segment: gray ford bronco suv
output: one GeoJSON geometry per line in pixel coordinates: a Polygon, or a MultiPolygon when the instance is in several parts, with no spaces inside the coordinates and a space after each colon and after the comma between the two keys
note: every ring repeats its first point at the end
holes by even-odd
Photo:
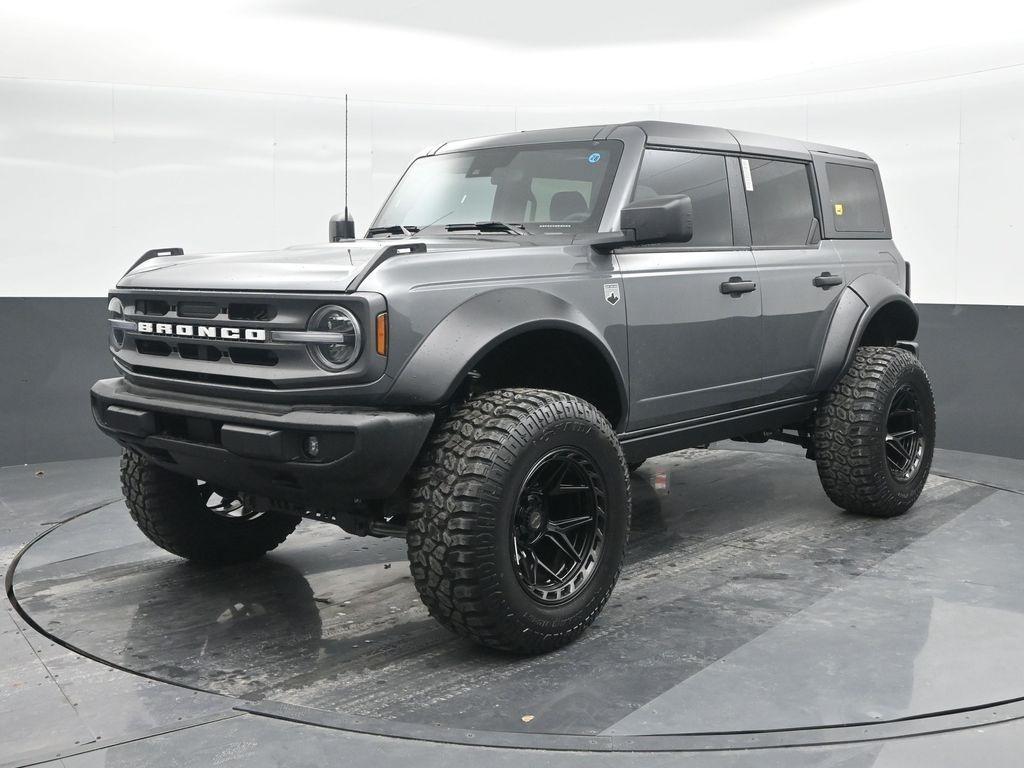
{"type": "Polygon", "coordinates": [[[146,536],[169,552],[202,563],[231,563],[259,557],[282,542],[306,516],[359,535],[406,537],[414,583],[431,614],[447,627],[488,646],[520,653],[546,652],[573,640],[594,620],[608,599],[621,568],[630,525],[630,471],[651,456],[724,439],[790,441],[806,448],[830,500],[847,511],[880,517],[902,514],[915,502],[929,474],[935,431],[933,391],[915,350],[919,316],[909,297],[910,271],[894,244],[876,163],[857,151],[704,126],[642,123],[525,132],[443,144],[413,161],[364,237],[278,251],[195,255],[172,249],[148,252],[109,294],[110,347],[122,377],[97,381],[90,395],[97,425],[124,446],[121,475],[129,512],[146,536]]]}

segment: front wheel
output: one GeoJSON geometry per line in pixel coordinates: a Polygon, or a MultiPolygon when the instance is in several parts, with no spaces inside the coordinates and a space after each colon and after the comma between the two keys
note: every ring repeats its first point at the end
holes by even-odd
{"type": "Polygon", "coordinates": [[[301,520],[300,516],[254,510],[230,493],[220,491],[202,481],[173,473],[148,461],[138,453],[125,449],[121,461],[121,483],[129,513],[142,532],[154,543],[172,554],[203,564],[227,564],[256,559],[277,546],[293,531],[301,520]]]}
{"type": "Polygon", "coordinates": [[[847,511],[878,517],[889,517],[905,513],[919,497],[929,474],[935,438],[935,404],[930,382],[919,360],[907,350],[888,347],[863,347],[857,350],[853,363],[832,391],[825,398],[815,420],[814,447],[818,471],[824,490],[834,503],[847,511]]]}
{"type": "Polygon", "coordinates": [[[630,498],[626,464],[611,425],[590,403],[564,393],[541,390],[515,389],[492,391],[461,405],[429,442],[421,458],[413,490],[408,521],[408,551],[415,584],[431,615],[454,632],[496,649],[527,654],[547,652],[573,641],[596,618],[611,594],[623,562],[630,521],[630,498]]]}

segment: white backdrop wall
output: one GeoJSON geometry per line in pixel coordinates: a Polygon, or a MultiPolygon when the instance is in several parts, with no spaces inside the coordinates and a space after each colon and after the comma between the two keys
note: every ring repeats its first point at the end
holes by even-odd
{"type": "MultiPolygon", "coordinates": [[[[267,249],[326,239],[327,218],[343,207],[343,99],[0,77],[0,296],[102,296],[133,259],[151,247],[181,246],[190,251],[267,249]]],[[[359,228],[365,227],[409,159],[422,149],[448,139],[534,128],[646,119],[707,123],[855,147],[871,154],[881,166],[897,243],[914,265],[914,299],[925,303],[1022,305],[1024,294],[1012,281],[992,278],[1016,272],[1020,230],[1019,190],[1024,151],[1024,65],[905,84],[726,101],[701,101],[605,106],[456,105],[350,100],[349,202],[359,228]]]]}

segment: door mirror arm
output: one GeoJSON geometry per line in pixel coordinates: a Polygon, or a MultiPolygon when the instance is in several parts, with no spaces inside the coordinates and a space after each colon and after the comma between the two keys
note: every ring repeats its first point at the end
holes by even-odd
{"type": "Polygon", "coordinates": [[[626,247],[637,244],[634,230],[619,230],[621,231],[605,232],[598,233],[581,241],[599,253],[603,254],[607,254],[619,248],[626,247]]]}

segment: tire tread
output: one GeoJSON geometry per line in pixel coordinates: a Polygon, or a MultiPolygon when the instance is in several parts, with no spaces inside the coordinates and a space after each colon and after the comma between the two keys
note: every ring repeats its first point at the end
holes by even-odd
{"type": "MultiPolygon", "coordinates": [[[[416,587],[431,616],[454,632],[489,647],[509,652],[529,654],[549,651],[571,642],[596,618],[608,600],[621,569],[624,552],[608,553],[619,561],[608,587],[592,600],[585,614],[572,626],[543,634],[526,628],[504,602],[497,579],[478,566],[492,554],[493,542],[490,532],[502,487],[496,476],[506,476],[514,461],[516,450],[526,445],[531,435],[561,419],[570,419],[596,429],[617,448],[623,479],[627,470],[613,428],[591,403],[561,392],[531,389],[494,390],[466,402],[430,437],[417,466],[408,519],[408,555],[416,587]]],[[[626,479],[626,516],[629,512],[629,485],[626,479]]]]}
{"type": "Polygon", "coordinates": [[[875,517],[889,517],[905,513],[916,500],[928,475],[933,450],[935,414],[927,375],[917,358],[908,351],[894,347],[869,347],[857,348],[852,364],[823,402],[816,415],[814,433],[814,453],[821,483],[828,497],[838,506],[848,511],[875,517]],[[904,492],[895,490],[885,473],[883,444],[888,398],[899,383],[910,375],[920,375],[928,389],[926,420],[932,427],[921,468],[904,492]]]}
{"type": "Polygon", "coordinates": [[[279,546],[297,526],[301,517],[270,512],[251,520],[230,520],[219,517],[204,506],[194,491],[195,480],[172,473],[153,464],[134,451],[125,449],[121,458],[121,486],[131,518],[148,539],[166,551],[192,561],[209,564],[237,563],[255,559],[279,546]]]}

